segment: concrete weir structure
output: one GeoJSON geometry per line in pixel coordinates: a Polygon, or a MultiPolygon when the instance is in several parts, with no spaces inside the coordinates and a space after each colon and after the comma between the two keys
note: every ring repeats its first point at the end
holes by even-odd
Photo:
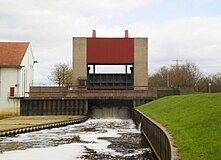
{"type": "Polygon", "coordinates": [[[94,30],[93,38],[73,37],[73,68],[74,86],[83,86],[87,85],[88,89],[125,89],[129,88],[135,90],[147,90],[148,82],[148,38],[129,38],[127,30],[124,38],[97,38],[94,30]],[[113,65],[111,66],[124,65],[125,67],[125,72],[119,76],[119,74],[114,74],[96,73],[96,67],[100,65],[113,65]],[[128,69],[130,69],[130,73],[128,73],[128,69]],[[117,78],[112,78],[115,76],[117,78]]]}
{"type": "Polygon", "coordinates": [[[73,37],[73,84],[63,87],[31,87],[30,89],[29,96],[21,100],[21,115],[91,115],[90,113],[95,112],[95,110],[100,111],[98,108],[105,107],[111,107],[110,103],[114,107],[129,107],[129,111],[133,107],[146,103],[153,100],[153,91],[148,88],[148,38],[129,38],[127,29],[125,32],[125,37],[113,38],[104,38],[96,37],[96,32],[94,29],[93,32],[92,37],[73,37]],[[114,71],[113,68],[120,68],[124,70],[119,73],[114,71]],[[108,68],[108,71],[103,69],[108,68]]]}

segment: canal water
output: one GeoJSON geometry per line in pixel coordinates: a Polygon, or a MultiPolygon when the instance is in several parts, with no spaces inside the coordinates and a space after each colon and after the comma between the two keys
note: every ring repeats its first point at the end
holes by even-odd
{"type": "Polygon", "coordinates": [[[83,123],[79,124],[71,125],[64,127],[44,130],[33,132],[17,135],[13,137],[0,137],[0,160],[22,160],[26,159],[33,160],[68,160],[83,159],[88,160],[97,159],[101,160],[106,159],[114,159],[112,160],[125,159],[129,160],[136,159],[150,159],[150,160],[154,159],[151,151],[146,142],[144,138],[141,134],[136,128],[133,121],[130,119],[122,120],[124,119],[90,119],[83,123]]]}

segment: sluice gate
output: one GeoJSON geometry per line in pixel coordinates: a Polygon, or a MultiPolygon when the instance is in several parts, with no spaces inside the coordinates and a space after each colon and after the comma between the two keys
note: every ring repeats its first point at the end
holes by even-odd
{"type": "Polygon", "coordinates": [[[114,118],[127,119],[131,117],[131,111],[133,107],[133,105],[132,100],[89,100],[89,111],[88,113],[89,117],[94,118],[114,118]]]}

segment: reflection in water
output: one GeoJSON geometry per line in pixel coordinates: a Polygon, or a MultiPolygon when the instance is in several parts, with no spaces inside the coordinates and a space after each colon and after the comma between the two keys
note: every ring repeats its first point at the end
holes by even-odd
{"type": "Polygon", "coordinates": [[[33,159],[31,160],[39,159],[43,160],[54,159],[52,160],[65,159],[69,160],[78,159],[153,159],[151,151],[147,146],[144,139],[140,133],[136,128],[132,120],[108,119],[91,119],[86,122],[81,124],[72,125],[60,128],[49,129],[40,131],[17,135],[14,137],[4,137],[0,138],[0,159],[14,159],[18,160],[23,159],[33,159]]]}

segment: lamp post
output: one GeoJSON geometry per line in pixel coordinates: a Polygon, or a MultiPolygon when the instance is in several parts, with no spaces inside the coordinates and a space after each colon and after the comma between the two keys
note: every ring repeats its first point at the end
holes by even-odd
{"type": "Polygon", "coordinates": [[[195,82],[194,87],[194,92],[198,92],[197,85],[195,82]]]}
{"type": "Polygon", "coordinates": [[[211,93],[211,83],[209,81],[208,85],[209,89],[209,93],[211,93]]]}

